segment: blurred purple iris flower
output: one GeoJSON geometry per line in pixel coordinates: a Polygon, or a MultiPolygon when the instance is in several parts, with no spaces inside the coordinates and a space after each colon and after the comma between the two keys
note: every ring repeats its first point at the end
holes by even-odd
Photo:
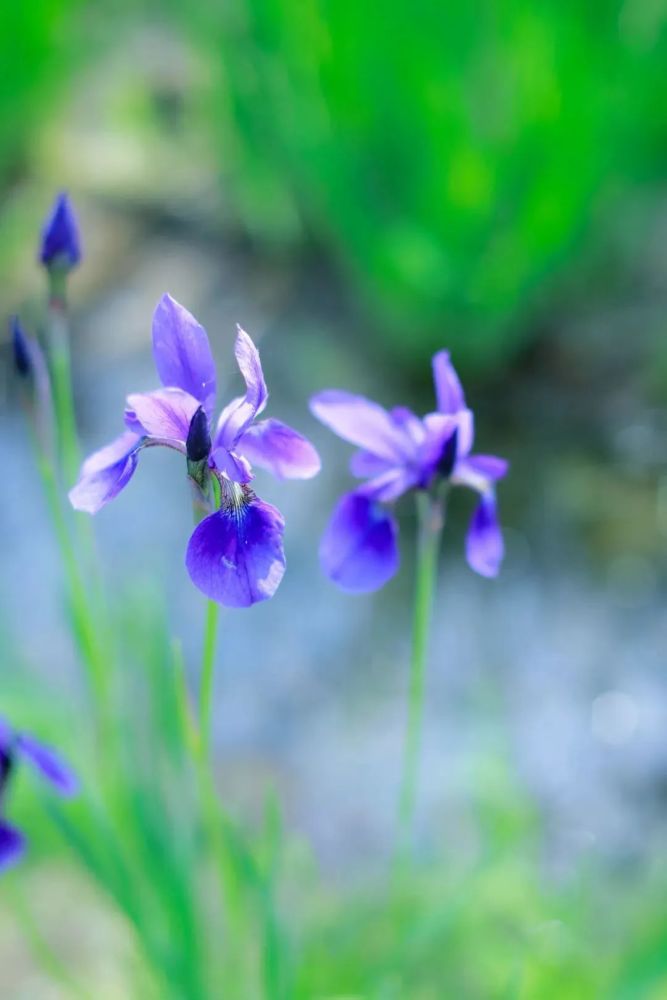
{"type": "Polygon", "coordinates": [[[373,591],[386,583],[399,569],[398,523],[386,507],[409,490],[429,490],[441,483],[471,487],[480,496],[471,520],[466,543],[467,560],[474,571],[489,577],[497,575],[504,553],[503,540],[497,517],[495,483],[507,473],[508,463],[499,457],[471,454],[474,432],[473,413],[466,406],[464,393],[447,351],[441,351],[432,358],[438,411],[420,419],[408,409],[400,406],[389,411],[368,399],[338,390],[326,390],[312,397],[311,412],[340,437],[360,448],[351,458],[351,473],[367,481],[340,499],[320,544],[320,558],[325,573],[343,589],[353,592],[373,591]]]}
{"type": "Polygon", "coordinates": [[[27,762],[63,797],[72,797],[78,790],[78,781],[75,775],[54,750],[42,744],[26,733],[15,732],[4,719],[0,716],[0,873],[16,864],[25,853],[26,840],[22,832],[7,823],[3,817],[5,798],[10,778],[19,757],[27,762]]]}
{"type": "Polygon", "coordinates": [[[320,458],[310,442],[290,427],[274,419],[253,422],[266,406],[268,395],[258,352],[248,334],[238,326],[234,355],[246,384],[245,395],[235,399],[224,408],[215,426],[211,424],[216,392],[216,369],[205,330],[188,311],[169,295],[163,296],[154,312],[152,332],[155,364],[164,388],[149,393],[129,395],[125,412],[126,432],[84,461],[79,480],[68,495],[74,508],[94,514],[119,494],[133,476],[142,449],[162,444],[186,456],[189,474],[201,490],[200,498],[212,512],[197,525],[187,547],[186,565],[192,581],[208,597],[226,606],[245,607],[273,596],[284,574],[283,517],[276,508],[258,498],[248,484],[253,478],[251,463],[269,470],[279,478],[310,478],[320,470],[320,458]],[[220,507],[214,501],[212,478],[220,488],[220,507]]]}
{"type": "Polygon", "coordinates": [[[81,251],[79,231],[75,215],[66,193],[61,193],[57,197],[47,218],[42,229],[39,257],[40,261],[47,267],[60,267],[67,269],[75,267],[81,259],[81,251]]]}

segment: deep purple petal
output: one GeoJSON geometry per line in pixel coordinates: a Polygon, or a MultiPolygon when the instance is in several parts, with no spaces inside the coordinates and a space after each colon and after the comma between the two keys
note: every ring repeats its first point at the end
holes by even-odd
{"type": "Polygon", "coordinates": [[[68,267],[73,267],[80,261],[81,255],[80,240],[77,222],[69,200],[65,193],[61,193],[56,200],[42,230],[39,258],[41,262],[47,266],[54,264],[61,264],[68,267]]]}
{"type": "Polygon", "coordinates": [[[438,410],[443,413],[452,414],[465,408],[465,397],[460,381],[450,361],[449,351],[443,350],[434,355],[432,362],[436,396],[438,410]]]}
{"type": "Polygon", "coordinates": [[[130,431],[126,431],[111,443],[91,455],[83,464],[78,482],[69,492],[69,498],[73,507],[77,510],[93,514],[97,513],[104,505],[117,496],[130,480],[137,466],[141,437],[130,431]]]}
{"type": "Polygon", "coordinates": [[[231,450],[235,447],[240,437],[250,426],[255,417],[262,412],[268,399],[268,392],[263,374],[259,353],[251,338],[241,327],[237,325],[237,337],[235,347],[235,356],[240,370],[246,384],[246,394],[227,406],[221,415],[216,434],[216,443],[231,450]]]}
{"type": "Polygon", "coordinates": [[[275,419],[269,419],[252,425],[246,430],[237,443],[237,449],[252,463],[268,470],[280,479],[289,478],[308,479],[320,472],[321,464],[318,453],[308,440],[289,426],[275,419]]]}
{"type": "Polygon", "coordinates": [[[504,554],[504,543],[497,517],[496,499],[494,493],[490,492],[482,495],[471,519],[466,539],[466,552],[467,560],[472,569],[483,576],[492,577],[497,576],[504,554]]]}
{"type": "Polygon", "coordinates": [[[269,598],[274,594],[284,574],[285,560],[282,541],[284,525],[283,517],[276,508],[254,497],[236,508],[222,509],[206,518],[198,525],[190,539],[186,556],[186,565],[193,583],[209,598],[229,607],[246,607],[269,598]]]}
{"type": "Polygon", "coordinates": [[[16,748],[19,753],[34,766],[37,771],[53,786],[58,793],[66,797],[70,797],[76,794],[79,788],[79,783],[76,776],[55,750],[41,743],[28,734],[20,733],[17,738],[16,748]]]}
{"type": "Polygon", "coordinates": [[[8,751],[13,743],[14,737],[14,733],[12,728],[4,718],[0,717],[0,753],[8,751]]]}
{"type": "Polygon", "coordinates": [[[200,407],[198,399],[179,388],[166,388],[143,394],[132,394],[127,397],[127,404],[125,412],[125,420],[128,427],[138,433],[172,442],[184,452],[192,418],[200,407]]]}
{"type": "Polygon", "coordinates": [[[315,417],[327,426],[340,437],[365,450],[374,454],[392,464],[398,464],[406,459],[412,451],[408,435],[400,423],[396,422],[386,410],[378,404],[363,397],[354,395],[341,390],[326,390],[311,397],[310,408],[315,417]]]}
{"type": "Polygon", "coordinates": [[[160,300],[154,312],[152,329],[154,361],[163,386],[182,389],[199,401],[210,416],[215,402],[216,384],[215,366],[206,331],[186,309],[166,293],[160,300]]]}
{"type": "Polygon", "coordinates": [[[246,458],[234,452],[227,451],[225,447],[218,447],[212,451],[209,464],[223,473],[232,481],[241,484],[248,484],[254,477],[250,464],[246,458]]]}
{"type": "Polygon", "coordinates": [[[26,841],[24,835],[15,828],[11,826],[3,820],[0,820],[0,873],[4,872],[15,865],[21,858],[25,852],[26,846],[26,841]]]}
{"type": "Polygon", "coordinates": [[[356,492],[352,492],[343,496],[337,505],[320,544],[320,558],[323,570],[342,589],[352,592],[369,592],[381,587],[398,571],[399,557],[397,542],[398,529],[394,518],[374,501],[356,492]]]}

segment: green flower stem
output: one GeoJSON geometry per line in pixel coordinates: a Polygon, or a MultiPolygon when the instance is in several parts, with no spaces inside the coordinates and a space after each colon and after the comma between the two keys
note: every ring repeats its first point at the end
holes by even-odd
{"type": "Polygon", "coordinates": [[[208,600],[206,610],[203,650],[201,668],[199,713],[200,735],[202,752],[207,758],[210,754],[211,742],[212,707],[216,646],[219,617],[219,606],[216,602],[208,600]]]}
{"type": "Polygon", "coordinates": [[[407,858],[409,852],[416,797],[418,767],[421,742],[425,685],[426,662],[434,593],[437,576],[437,563],[444,521],[444,498],[442,494],[435,496],[422,491],[417,493],[417,529],[418,533],[413,625],[407,725],[404,749],[403,771],[399,804],[398,858],[407,858]]]}
{"type": "Polygon", "coordinates": [[[56,272],[51,272],[48,318],[49,357],[53,386],[53,394],[61,468],[68,487],[75,483],[78,473],[81,459],[73,398],[69,336],[67,325],[66,302],[64,291],[64,282],[56,272]]]}

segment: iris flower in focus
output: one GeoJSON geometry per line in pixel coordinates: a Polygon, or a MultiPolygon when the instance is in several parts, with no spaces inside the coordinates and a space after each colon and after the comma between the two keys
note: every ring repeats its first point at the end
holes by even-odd
{"type": "Polygon", "coordinates": [[[26,733],[15,732],[5,720],[0,717],[0,872],[10,868],[20,860],[26,849],[26,839],[23,833],[8,823],[4,818],[5,799],[10,780],[19,759],[24,760],[61,795],[65,797],[72,797],[78,791],[78,782],[74,774],[54,750],[42,744],[26,733]]]}
{"type": "Polygon", "coordinates": [[[265,468],[279,478],[310,478],[320,470],[320,460],[312,444],[295,430],[274,419],[255,422],[266,406],[268,395],[258,351],[247,333],[238,326],[234,355],[246,385],[245,394],[226,405],[214,426],[212,420],[216,391],[216,374],[207,334],[194,317],[168,294],[159,301],[153,317],[153,355],[163,388],[148,393],[128,395],[125,413],[126,432],[84,461],[78,482],[69,493],[74,508],[94,514],[119,494],[132,478],[142,450],[162,444],[186,456],[188,473],[197,488],[200,503],[210,512],[196,527],[187,547],[186,565],[192,581],[209,598],[227,606],[245,607],[273,596],[286,569],[283,545],[284,522],[279,510],[258,498],[249,485],[253,479],[252,464],[265,468]]]}
{"type": "Polygon", "coordinates": [[[495,483],[507,473],[508,462],[495,456],[471,454],[474,434],[473,412],[466,406],[464,393],[447,351],[440,351],[432,360],[438,410],[420,419],[406,407],[397,407],[389,411],[368,399],[339,390],[326,390],[312,397],[310,407],[314,415],[340,437],[360,448],[351,458],[351,473],[366,481],[340,499],[320,544],[320,558],[325,573],[343,589],[353,592],[373,591],[384,585],[399,569],[398,526],[389,506],[412,489],[428,491],[463,485],[477,491],[479,499],[467,532],[466,553],[470,568],[489,578],[497,574],[505,551],[497,514],[495,483]]]}

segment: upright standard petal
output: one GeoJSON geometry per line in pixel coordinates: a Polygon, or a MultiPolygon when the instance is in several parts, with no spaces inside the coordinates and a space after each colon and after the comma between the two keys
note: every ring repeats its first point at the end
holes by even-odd
{"type": "Polygon", "coordinates": [[[117,496],[130,480],[136,468],[142,437],[130,431],[126,431],[111,443],[91,455],[83,464],[78,482],[69,492],[69,498],[73,507],[77,510],[93,514],[97,513],[104,505],[117,496]]]}
{"type": "Polygon", "coordinates": [[[128,395],[125,413],[125,420],[127,427],[136,433],[170,442],[185,453],[186,445],[192,419],[200,406],[199,401],[189,393],[177,388],[164,388],[149,393],[128,395]]]}
{"type": "Polygon", "coordinates": [[[25,852],[26,846],[25,838],[22,833],[4,821],[0,819],[0,873],[9,869],[19,862],[25,852]]]}
{"type": "Polygon", "coordinates": [[[186,554],[186,565],[192,581],[208,598],[230,607],[247,607],[273,596],[285,572],[285,559],[282,542],[284,527],[282,515],[276,508],[246,493],[244,501],[234,506],[226,506],[203,520],[197,527],[191,537],[186,554]]]}
{"type": "Polygon", "coordinates": [[[343,439],[395,465],[403,462],[410,456],[411,448],[407,433],[401,422],[397,422],[382,406],[366,398],[340,390],[326,390],[311,397],[310,408],[313,415],[343,439]]]}
{"type": "Polygon", "coordinates": [[[65,193],[61,193],[56,200],[42,230],[39,258],[41,262],[48,267],[53,265],[71,268],[79,263],[81,256],[80,240],[77,222],[69,200],[65,193]]]}
{"type": "Polygon", "coordinates": [[[450,360],[449,351],[443,350],[433,355],[432,364],[438,410],[443,413],[453,414],[465,408],[465,397],[460,381],[450,360]]]}
{"type": "Polygon", "coordinates": [[[471,519],[466,539],[466,557],[471,568],[481,575],[488,577],[495,577],[499,570],[504,554],[504,543],[497,517],[497,509],[495,496],[492,491],[482,495],[471,519]]]}
{"type": "Polygon", "coordinates": [[[166,293],[158,303],[153,316],[152,330],[154,359],[159,376],[164,386],[182,389],[200,402],[210,417],[215,403],[216,383],[215,366],[206,332],[189,311],[166,293]]]}
{"type": "Polygon", "coordinates": [[[77,777],[56,751],[38,741],[28,734],[20,733],[17,737],[16,746],[17,750],[55,789],[61,796],[70,797],[76,794],[79,788],[79,783],[77,777]]]}
{"type": "Polygon", "coordinates": [[[236,446],[239,453],[247,458],[251,464],[260,466],[273,473],[278,479],[293,478],[307,479],[314,476],[320,471],[321,465],[319,455],[313,446],[307,439],[287,425],[275,419],[269,419],[251,425],[239,439],[236,446]]]}
{"type": "Polygon", "coordinates": [[[246,384],[246,395],[236,399],[224,409],[219,419],[215,443],[230,450],[234,449],[241,436],[249,428],[256,416],[264,410],[268,397],[268,391],[264,378],[259,353],[251,338],[238,324],[235,348],[235,356],[240,370],[246,384]]]}
{"type": "Polygon", "coordinates": [[[339,587],[350,592],[369,592],[380,588],[397,572],[399,565],[399,555],[397,543],[398,529],[394,518],[375,501],[355,491],[343,496],[336,507],[320,544],[320,558],[323,570],[339,587]]]}

